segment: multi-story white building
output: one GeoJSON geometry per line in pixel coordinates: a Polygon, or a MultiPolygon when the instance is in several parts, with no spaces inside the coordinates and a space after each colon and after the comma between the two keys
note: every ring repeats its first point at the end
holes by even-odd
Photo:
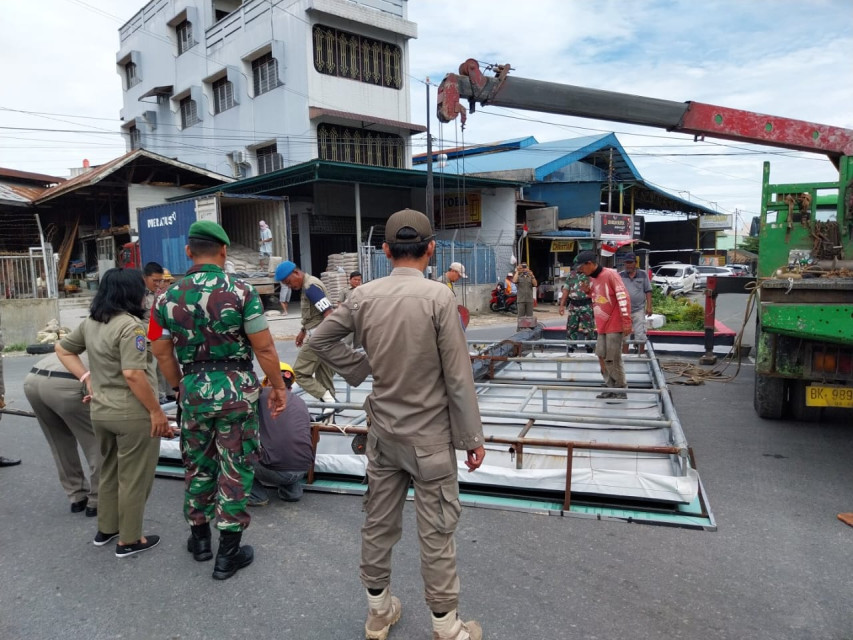
{"type": "Polygon", "coordinates": [[[122,127],[130,150],[141,147],[221,174],[250,177],[314,159],[399,168],[411,167],[410,136],[424,128],[410,123],[408,40],[416,36],[416,25],[407,20],[407,0],[151,0],[120,29],[120,49],[115,60],[123,83],[122,127]]]}

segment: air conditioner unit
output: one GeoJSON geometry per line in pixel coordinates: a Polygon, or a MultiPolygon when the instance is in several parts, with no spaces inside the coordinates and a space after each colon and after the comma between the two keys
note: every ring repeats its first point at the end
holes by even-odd
{"type": "Polygon", "coordinates": [[[235,164],[242,164],[247,162],[244,152],[239,150],[235,150],[228,154],[231,160],[235,164]]]}

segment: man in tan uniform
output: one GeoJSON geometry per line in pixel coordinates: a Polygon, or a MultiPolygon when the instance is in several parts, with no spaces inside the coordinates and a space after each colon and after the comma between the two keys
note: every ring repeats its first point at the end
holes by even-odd
{"type": "Polygon", "coordinates": [[[462,622],[457,615],[459,592],[454,535],[461,511],[455,449],[467,451],[468,471],[479,469],[485,455],[484,442],[469,355],[454,296],[446,285],[425,279],[423,274],[435,249],[432,229],[425,214],[408,209],[393,214],[387,222],[384,249],[394,268],[390,276],[366,283],[351,292],[346,301],[315,330],[311,344],[317,355],[355,386],[373,373],[373,390],[365,402],[370,428],[367,444],[368,491],[365,503],[366,519],[362,530],[361,581],[367,590],[368,614],[365,630],[367,640],[382,640],[401,615],[401,602],[390,593],[392,547],[401,537],[403,507],[410,480],[414,485],[421,567],[435,640],[481,640],[483,631],[477,622],[462,622]],[[352,350],[340,340],[353,331],[367,354],[352,350]]]}

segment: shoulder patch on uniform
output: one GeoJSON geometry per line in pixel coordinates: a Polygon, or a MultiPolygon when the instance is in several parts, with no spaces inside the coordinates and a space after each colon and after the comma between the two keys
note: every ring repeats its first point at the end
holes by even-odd
{"type": "Polygon", "coordinates": [[[137,336],[144,336],[145,334],[145,330],[141,327],[136,327],[134,330],[134,335],[137,336]]]}
{"type": "Polygon", "coordinates": [[[146,350],[146,342],[144,334],[140,335],[137,335],[135,339],[135,344],[138,351],[143,352],[146,350]]]}

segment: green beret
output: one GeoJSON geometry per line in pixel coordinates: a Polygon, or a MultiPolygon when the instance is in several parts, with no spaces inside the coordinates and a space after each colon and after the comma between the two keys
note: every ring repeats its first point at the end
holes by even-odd
{"type": "Polygon", "coordinates": [[[230,247],[230,240],[224,229],[218,224],[209,220],[201,220],[193,223],[190,227],[188,233],[188,238],[192,238],[216,242],[230,247]]]}

